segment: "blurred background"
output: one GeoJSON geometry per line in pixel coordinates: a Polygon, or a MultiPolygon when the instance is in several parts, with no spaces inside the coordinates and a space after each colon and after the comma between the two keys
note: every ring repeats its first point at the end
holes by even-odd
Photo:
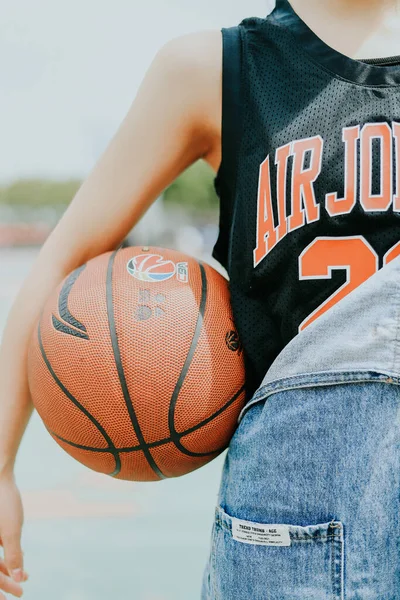
{"type": "MultiPolygon", "coordinates": [[[[274,3],[267,0],[205,0],[195,3],[179,0],[154,0],[150,3],[124,0],[33,0],[3,0],[0,27],[0,254],[0,329],[4,325],[10,306],[41,245],[108,144],[128,110],[141,81],[157,50],[170,38],[193,31],[233,26],[248,16],[266,16],[274,3]]],[[[26,567],[31,576],[23,596],[28,600],[121,600],[192,600],[199,599],[202,573],[207,558],[213,514],[225,452],[206,467],[179,479],[147,484],[117,481],[90,471],[65,454],[46,432],[39,418],[34,413],[24,437],[17,460],[16,474],[25,505],[25,525],[23,535],[26,567]]],[[[175,248],[204,260],[224,274],[224,270],[210,255],[218,233],[218,201],[213,184],[215,174],[205,161],[197,161],[166,189],[124,240],[129,245],[149,244],[175,248]]]]}

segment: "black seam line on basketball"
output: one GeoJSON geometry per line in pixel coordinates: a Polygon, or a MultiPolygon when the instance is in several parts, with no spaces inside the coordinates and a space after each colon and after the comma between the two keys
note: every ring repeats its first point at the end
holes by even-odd
{"type": "Polygon", "coordinates": [[[84,339],[88,340],[89,338],[88,334],[83,332],[79,329],[75,329],[71,326],[68,326],[61,322],[53,313],[52,318],[52,323],[54,328],[59,331],[63,333],[84,339]]]}
{"type": "MultiPolygon", "coordinates": [[[[110,448],[99,448],[82,445],[74,442],[69,441],[50,430],[47,431],[65,443],[79,449],[95,452],[110,452],[110,448]]],[[[129,447],[117,448],[119,453],[125,453],[133,451],[142,451],[142,445],[135,445],[137,446],[129,447]]],[[[170,438],[166,438],[148,444],[149,447],[155,447],[163,445],[172,441],[170,438]]]]}
{"type": "Polygon", "coordinates": [[[68,390],[59,379],[54,371],[46,354],[42,342],[40,326],[41,320],[39,320],[38,327],[38,340],[42,356],[51,375],[58,386],[77,408],[92,422],[108,444],[109,446],[109,451],[113,454],[116,464],[115,470],[109,475],[114,476],[118,475],[121,470],[121,462],[119,454],[112,441],[102,426],[89,412],[68,390]]]}
{"type": "MultiPolygon", "coordinates": [[[[245,390],[243,385],[236,394],[219,409],[208,418],[200,422],[195,426],[178,434],[181,438],[191,433],[211,421],[217,416],[226,410],[240,395],[245,390]]],[[[109,448],[101,448],[86,446],[73,442],[62,437],[48,428],[49,433],[61,440],[63,442],[79,449],[94,452],[110,452],[109,448]]],[[[140,450],[143,448],[139,445],[128,447],[116,447],[116,450],[120,453],[127,453],[140,450]]],[[[147,443],[149,447],[155,447],[167,444],[172,441],[170,437],[147,443]]],[[[217,449],[206,454],[211,455],[221,451],[221,449],[217,449]]]]}
{"type": "Polygon", "coordinates": [[[207,296],[207,279],[205,270],[201,261],[197,261],[200,269],[202,286],[201,287],[201,295],[198,315],[195,329],[191,344],[182,369],[173,392],[170,403],[168,417],[168,422],[171,438],[176,447],[184,454],[195,457],[205,456],[209,453],[197,453],[190,451],[183,446],[180,440],[180,436],[176,430],[174,420],[175,414],[175,410],[179,393],[181,389],[193,358],[202,329],[207,296]]]}
{"type": "Polygon", "coordinates": [[[59,310],[59,314],[63,321],[82,331],[86,332],[87,331],[86,327],[71,314],[68,307],[68,298],[73,286],[81,273],[86,267],[86,263],[76,269],[69,275],[64,284],[60,292],[58,306],[59,310]]]}
{"type": "Polygon", "coordinates": [[[194,426],[180,434],[177,432],[180,437],[186,436],[201,428],[205,425],[213,420],[218,416],[224,412],[228,408],[232,405],[244,390],[245,386],[243,385],[223,406],[210,416],[194,426]]]}
{"type": "Polygon", "coordinates": [[[120,248],[117,248],[110,257],[107,270],[106,291],[107,308],[108,322],[114,358],[124,399],[133,428],[144,455],[149,465],[152,469],[160,478],[165,479],[165,476],[157,465],[151,453],[142,433],[130,396],[126,381],[121,358],[116,330],[113,302],[112,289],[112,280],[113,266],[116,254],[120,248]]]}

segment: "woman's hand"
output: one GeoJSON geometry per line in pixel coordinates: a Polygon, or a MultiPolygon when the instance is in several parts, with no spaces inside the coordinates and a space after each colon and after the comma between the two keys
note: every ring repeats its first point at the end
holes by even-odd
{"type": "Polygon", "coordinates": [[[5,600],[6,596],[1,591],[11,594],[16,597],[21,597],[23,593],[20,583],[24,582],[28,577],[23,568],[23,554],[21,546],[21,536],[23,521],[23,507],[20,493],[16,485],[13,473],[0,474],[0,542],[4,551],[4,559],[0,559],[0,600],[5,600]]]}

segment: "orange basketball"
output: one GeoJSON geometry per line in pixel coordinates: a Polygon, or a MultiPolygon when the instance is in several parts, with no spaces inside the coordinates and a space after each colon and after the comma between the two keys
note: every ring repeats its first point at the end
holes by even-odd
{"type": "Polygon", "coordinates": [[[33,402],[49,433],[64,450],[87,467],[120,479],[147,481],[179,476],[197,469],[217,456],[227,446],[236,426],[238,415],[244,403],[244,367],[242,347],[233,321],[227,280],[209,265],[178,251],[157,247],[127,247],[99,255],[69,274],[47,299],[30,341],[28,352],[28,379],[33,402]]]}

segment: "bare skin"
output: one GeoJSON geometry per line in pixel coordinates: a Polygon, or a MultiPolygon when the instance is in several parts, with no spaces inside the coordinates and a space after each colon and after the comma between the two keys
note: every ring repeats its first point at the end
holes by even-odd
{"type": "Polygon", "coordinates": [[[392,56],[400,54],[399,32],[400,28],[400,2],[394,0],[292,0],[291,5],[302,19],[329,45],[344,54],[354,59],[392,56]]]}
{"type": "MultiPolygon", "coordinates": [[[[14,464],[18,448],[33,409],[27,383],[26,358],[28,341],[42,305],[48,295],[67,274],[93,257],[115,248],[164,189],[184,170],[199,158],[206,160],[216,173],[221,161],[222,39],[220,30],[208,30],[172,39],[159,50],[148,70],[128,112],[111,142],[71,202],[67,210],[44,244],[21,288],[9,313],[0,348],[0,541],[4,550],[5,561],[0,560],[0,600],[5,600],[4,591],[20,598],[23,590],[20,583],[26,580],[20,539],[23,522],[23,509],[20,494],[14,478],[14,464]],[[15,569],[14,581],[10,576],[15,569]]],[[[400,30],[399,18],[393,2],[379,0],[292,0],[293,7],[318,35],[333,47],[353,58],[400,54],[400,43],[395,39],[400,30]],[[388,22],[394,33],[388,34],[388,22]]]]}

